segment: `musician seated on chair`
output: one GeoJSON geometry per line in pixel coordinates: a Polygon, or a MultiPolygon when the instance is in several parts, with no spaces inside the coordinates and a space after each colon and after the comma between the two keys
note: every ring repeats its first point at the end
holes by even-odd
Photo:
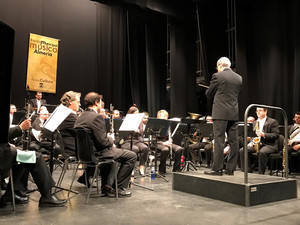
{"type": "MultiPolygon", "coordinates": [[[[258,152],[258,165],[260,165],[259,172],[260,174],[264,174],[267,166],[268,161],[268,157],[270,154],[278,151],[278,145],[277,141],[279,136],[279,126],[278,122],[274,119],[267,116],[267,109],[263,108],[257,107],[256,112],[258,119],[253,122],[253,129],[257,136],[249,143],[247,148],[248,152],[248,167],[250,167],[247,171],[252,172],[253,167],[251,166],[254,158],[252,154],[258,152]]],[[[240,150],[241,169],[244,170],[244,150],[242,147],[240,150]]]]}
{"type": "Polygon", "coordinates": [[[122,119],[122,117],[119,110],[115,109],[116,110],[113,110],[112,118],[115,119],[122,119]]]}
{"type": "MultiPolygon", "coordinates": [[[[201,154],[200,149],[204,149],[206,159],[207,167],[208,168],[212,167],[211,166],[212,152],[212,144],[213,134],[212,134],[208,137],[203,137],[200,130],[193,132],[193,136],[192,140],[197,140],[197,142],[195,143],[190,144],[189,147],[192,160],[192,161],[196,163],[198,160],[201,166],[202,161],[202,157],[201,154]],[[198,138],[193,138],[196,137],[198,138]]],[[[205,121],[208,123],[212,123],[212,118],[211,116],[207,116],[199,119],[207,120],[205,121]]],[[[199,126],[199,124],[195,124],[194,126],[199,126]]]]}
{"type": "Polygon", "coordinates": [[[293,120],[294,120],[294,124],[289,126],[288,131],[289,138],[288,145],[288,152],[289,154],[293,152],[297,152],[297,156],[298,154],[300,156],[300,119],[300,112],[295,112],[293,120]]]}
{"type": "MultiPolygon", "coordinates": [[[[120,163],[120,167],[118,171],[118,188],[119,196],[127,197],[131,196],[131,192],[127,190],[129,183],[130,178],[136,162],[137,157],[135,153],[131,151],[127,150],[120,149],[113,146],[113,139],[107,135],[105,122],[102,116],[99,114],[102,107],[102,96],[94,92],[90,92],[85,96],[84,101],[86,109],[80,116],[75,123],[75,128],[81,128],[85,129],[91,133],[91,137],[94,143],[96,157],[100,158],[104,158],[111,157],[116,161],[120,163]]],[[[101,187],[102,193],[108,196],[115,193],[112,187],[112,184],[109,183],[111,171],[111,165],[105,165],[100,168],[101,180],[101,187]]],[[[87,171],[86,169],[87,176],[92,177],[94,171],[87,171]]],[[[83,182],[85,179],[85,174],[77,180],[83,182]]]]}
{"type": "MultiPolygon", "coordinates": [[[[132,150],[131,147],[131,137],[127,137],[127,138],[121,146],[121,148],[131,150],[135,152],[139,157],[139,171],[140,175],[144,176],[145,174],[145,165],[148,158],[149,149],[147,145],[144,142],[143,136],[144,130],[144,125],[143,121],[142,121],[137,132],[134,133],[132,139],[132,150]]],[[[136,105],[134,105],[130,107],[127,113],[128,114],[134,114],[139,113],[139,110],[136,105]]]]}
{"type": "MultiPolygon", "coordinates": [[[[39,207],[45,207],[64,206],[66,202],[65,200],[60,200],[55,196],[51,194],[51,190],[55,183],[50,173],[49,169],[44,160],[42,156],[38,153],[36,153],[36,163],[17,163],[16,158],[18,154],[17,152],[17,148],[7,143],[2,143],[0,146],[0,170],[7,170],[12,168],[13,175],[13,179],[16,203],[27,203],[29,199],[27,194],[24,193],[24,185],[22,180],[26,171],[30,172],[36,184],[41,195],[39,202],[39,207]]],[[[20,125],[9,129],[9,140],[22,135],[23,130],[28,130],[31,126],[31,121],[28,119],[23,121],[20,125]]],[[[8,188],[4,195],[2,196],[1,201],[2,206],[8,202],[12,202],[12,196],[11,189],[8,188]]]]}
{"type": "Polygon", "coordinates": [[[42,92],[36,92],[35,97],[35,98],[29,100],[30,108],[31,112],[34,111],[39,112],[41,106],[46,105],[47,103],[45,99],[42,99],[43,95],[42,92]]]}
{"type": "Polygon", "coordinates": [[[73,111],[66,117],[66,119],[59,125],[58,129],[61,135],[63,144],[64,146],[64,153],[68,154],[69,155],[75,155],[75,136],[73,131],[72,130],[78,117],[78,112],[80,109],[80,103],[81,93],[72,91],[68,91],[63,94],[60,100],[61,104],[67,107],[73,111]]]}
{"type": "Polygon", "coordinates": [[[41,106],[37,117],[33,122],[32,124],[31,137],[31,142],[29,146],[29,149],[33,150],[38,151],[43,154],[50,154],[50,151],[54,150],[53,151],[55,157],[56,157],[63,152],[62,147],[58,136],[56,133],[54,134],[47,130],[43,128],[43,125],[46,121],[49,118],[50,114],[46,106],[41,106]],[[52,139],[54,140],[53,145],[52,147],[52,139]]]}
{"type": "MultiPolygon", "coordinates": [[[[168,132],[165,136],[159,137],[158,136],[157,148],[160,152],[160,158],[159,173],[164,174],[166,173],[166,161],[171,149],[174,154],[174,157],[173,172],[177,172],[180,171],[180,160],[181,156],[183,153],[183,147],[180,146],[172,143],[171,132],[170,128],[169,127],[168,132]]],[[[157,118],[160,119],[165,119],[167,120],[169,116],[168,112],[165,110],[159,110],[157,113],[157,118]]]]}

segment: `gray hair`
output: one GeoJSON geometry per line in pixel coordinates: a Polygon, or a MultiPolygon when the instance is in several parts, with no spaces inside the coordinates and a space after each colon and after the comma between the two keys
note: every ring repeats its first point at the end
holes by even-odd
{"type": "Polygon", "coordinates": [[[76,99],[78,96],[80,99],[81,93],[72,91],[67,91],[69,92],[64,93],[60,100],[62,104],[66,106],[67,108],[70,104],[70,100],[71,101],[77,100],[76,99]]]}
{"type": "Polygon", "coordinates": [[[220,66],[224,68],[230,68],[231,67],[231,63],[229,59],[226,57],[221,57],[217,62],[217,66],[220,66]]]}

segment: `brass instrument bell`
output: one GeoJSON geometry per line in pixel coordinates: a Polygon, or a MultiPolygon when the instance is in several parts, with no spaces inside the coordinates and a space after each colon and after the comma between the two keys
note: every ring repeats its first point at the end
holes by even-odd
{"type": "Polygon", "coordinates": [[[194,119],[195,120],[200,119],[198,118],[202,115],[196,113],[192,113],[188,112],[189,116],[190,114],[190,119],[194,119]]]}

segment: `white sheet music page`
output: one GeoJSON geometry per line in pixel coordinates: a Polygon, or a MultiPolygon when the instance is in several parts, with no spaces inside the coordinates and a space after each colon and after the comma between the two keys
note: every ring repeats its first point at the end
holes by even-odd
{"type": "Polygon", "coordinates": [[[46,121],[43,126],[43,127],[52,132],[54,132],[57,128],[65,119],[73,110],[72,110],[62,104],[57,107],[56,108],[51,115],[46,121]]]}
{"type": "Polygon", "coordinates": [[[127,114],[120,127],[119,131],[134,131],[134,132],[138,131],[140,125],[144,116],[144,113],[140,113],[136,114],[127,114]]]}

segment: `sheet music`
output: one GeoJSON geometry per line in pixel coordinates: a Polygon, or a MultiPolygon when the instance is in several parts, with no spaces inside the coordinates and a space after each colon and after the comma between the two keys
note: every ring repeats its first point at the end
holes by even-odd
{"type": "Polygon", "coordinates": [[[178,123],[175,128],[171,136],[172,138],[174,136],[180,124],[181,123],[178,123]]]}
{"type": "Polygon", "coordinates": [[[119,131],[132,131],[137,132],[141,123],[143,118],[144,118],[144,113],[140,113],[136,114],[127,114],[120,127],[119,131]]]}
{"type": "Polygon", "coordinates": [[[33,136],[34,136],[36,140],[40,142],[40,135],[41,131],[36,130],[32,128],[32,131],[31,129],[33,136]]]}
{"type": "Polygon", "coordinates": [[[69,114],[73,112],[74,111],[65,106],[61,104],[55,109],[51,115],[46,121],[42,127],[52,132],[54,132],[57,128],[65,119],[69,114]]]}

